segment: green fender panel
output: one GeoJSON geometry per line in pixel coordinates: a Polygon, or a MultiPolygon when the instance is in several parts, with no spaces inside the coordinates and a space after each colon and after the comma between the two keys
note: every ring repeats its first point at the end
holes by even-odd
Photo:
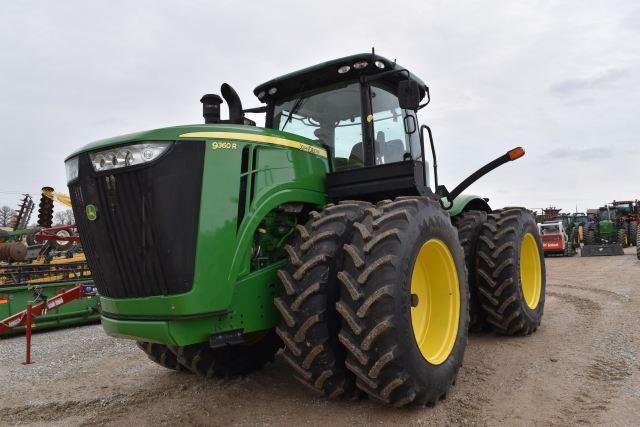
{"type": "MultiPolygon", "coordinates": [[[[479,210],[489,212],[491,212],[491,209],[489,205],[485,200],[478,196],[474,195],[463,194],[455,198],[453,202],[453,206],[447,211],[451,217],[455,217],[465,211],[470,210],[479,210]]],[[[447,206],[447,202],[443,201],[445,206],[447,206]]]]}

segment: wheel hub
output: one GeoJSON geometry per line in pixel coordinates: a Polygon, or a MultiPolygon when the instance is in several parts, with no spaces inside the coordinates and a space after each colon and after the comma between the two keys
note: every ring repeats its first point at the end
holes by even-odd
{"type": "Polygon", "coordinates": [[[460,315],[460,294],[457,270],[452,254],[446,244],[438,239],[429,239],[421,248],[416,258],[411,278],[411,319],[415,340],[424,358],[430,363],[436,365],[443,363],[449,356],[454,346],[458,333],[458,327],[460,315]]]}
{"type": "Polygon", "coordinates": [[[540,300],[542,285],[542,278],[540,256],[536,240],[531,233],[526,233],[523,239],[520,251],[520,277],[523,295],[526,303],[529,308],[534,309],[537,307],[540,300]]]}

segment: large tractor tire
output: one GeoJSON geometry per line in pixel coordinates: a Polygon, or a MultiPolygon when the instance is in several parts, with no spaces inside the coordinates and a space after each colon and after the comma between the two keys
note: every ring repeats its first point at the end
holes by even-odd
{"type": "Polygon", "coordinates": [[[444,399],[460,368],[467,342],[469,317],[469,294],[463,249],[458,241],[458,234],[447,214],[435,200],[420,197],[404,198],[380,202],[375,209],[368,209],[362,223],[355,224],[356,233],[351,243],[345,246],[345,270],[340,277],[342,284],[337,310],[342,316],[342,327],[338,338],[348,350],[346,365],[356,376],[356,384],[373,399],[399,407],[407,405],[433,405],[439,400],[444,399]]]}
{"type": "Polygon", "coordinates": [[[266,364],[273,361],[275,355],[281,344],[277,336],[273,330],[269,330],[245,335],[245,343],[215,348],[211,348],[208,342],[179,347],[170,346],[168,347],[177,358],[177,362],[195,374],[209,378],[213,377],[220,378],[230,378],[247,375],[261,368],[266,364]]]}
{"type": "Polygon", "coordinates": [[[619,243],[624,248],[628,247],[629,243],[627,233],[625,229],[621,228],[617,230],[617,243],[619,243]]]}
{"type": "Polygon", "coordinates": [[[283,269],[278,272],[283,288],[281,295],[273,300],[281,315],[281,323],[275,330],[285,344],[281,357],[293,368],[294,377],[312,389],[330,398],[357,398],[360,394],[355,385],[355,375],[345,368],[346,351],[338,340],[339,320],[335,305],[339,295],[339,274],[343,267],[343,245],[351,241],[354,232],[353,224],[363,218],[365,209],[372,206],[367,202],[343,201],[336,205],[329,205],[319,213],[311,212],[311,218],[304,226],[298,225],[298,237],[285,248],[289,254],[289,259],[283,269]]]}
{"type": "Polygon", "coordinates": [[[640,261],[640,227],[638,227],[636,233],[636,249],[637,259],[639,259],[640,261]]]}
{"type": "Polygon", "coordinates": [[[138,341],[137,346],[145,352],[150,360],[168,369],[179,371],[188,371],[185,367],[179,364],[175,355],[166,345],[155,343],[138,341]]]}
{"type": "Polygon", "coordinates": [[[479,290],[481,304],[486,314],[487,322],[491,324],[495,332],[504,335],[528,335],[535,331],[540,324],[543,313],[545,298],[545,266],[541,241],[534,216],[523,208],[506,208],[489,214],[481,235],[478,251],[479,260],[478,264],[479,290]]]}
{"type": "Polygon", "coordinates": [[[470,309],[470,330],[475,332],[482,331],[487,325],[484,319],[484,313],[480,305],[479,298],[477,294],[477,253],[478,239],[482,229],[482,224],[487,220],[487,213],[483,211],[467,211],[454,218],[453,222],[458,230],[459,241],[463,248],[465,257],[465,265],[467,270],[470,295],[469,305],[470,309]]]}
{"type": "Polygon", "coordinates": [[[592,245],[596,244],[596,238],[595,231],[592,227],[587,227],[585,232],[584,235],[584,245],[592,245]]]}
{"type": "Polygon", "coordinates": [[[633,220],[630,224],[630,240],[632,245],[637,246],[638,242],[638,223],[634,221],[633,220]]]}

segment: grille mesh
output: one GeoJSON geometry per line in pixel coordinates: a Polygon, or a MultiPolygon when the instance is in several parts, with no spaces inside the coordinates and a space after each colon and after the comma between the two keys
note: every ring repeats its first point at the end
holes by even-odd
{"type": "Polygon", "coordinates": [[[184,143],[176,143],[170,151],[159,160],[147,166],[105,175],[94,173],[86,153],[80,156],[80,180],[70,185],[74,213],[87,259],[99,292],[103,296],[115,298],[169,295],[187,292],[192,288],[203,163],[204,146],[201,142],[184,143]],[[98,216],[93,222],[87,219],[85,210],[87,203],[97,206],[98,216]]]}

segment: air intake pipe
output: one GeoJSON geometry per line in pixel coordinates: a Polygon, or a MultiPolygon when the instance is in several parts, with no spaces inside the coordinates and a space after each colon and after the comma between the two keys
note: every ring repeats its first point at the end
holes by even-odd
{"type": "Polygon", "coordinates": [[[223,102],[219,95],[211,94],[205,94],[200,101],[203,105],[203,116],[205,120],[205,124],[211,124],[220,123],[220,104],[223,102]]]}

